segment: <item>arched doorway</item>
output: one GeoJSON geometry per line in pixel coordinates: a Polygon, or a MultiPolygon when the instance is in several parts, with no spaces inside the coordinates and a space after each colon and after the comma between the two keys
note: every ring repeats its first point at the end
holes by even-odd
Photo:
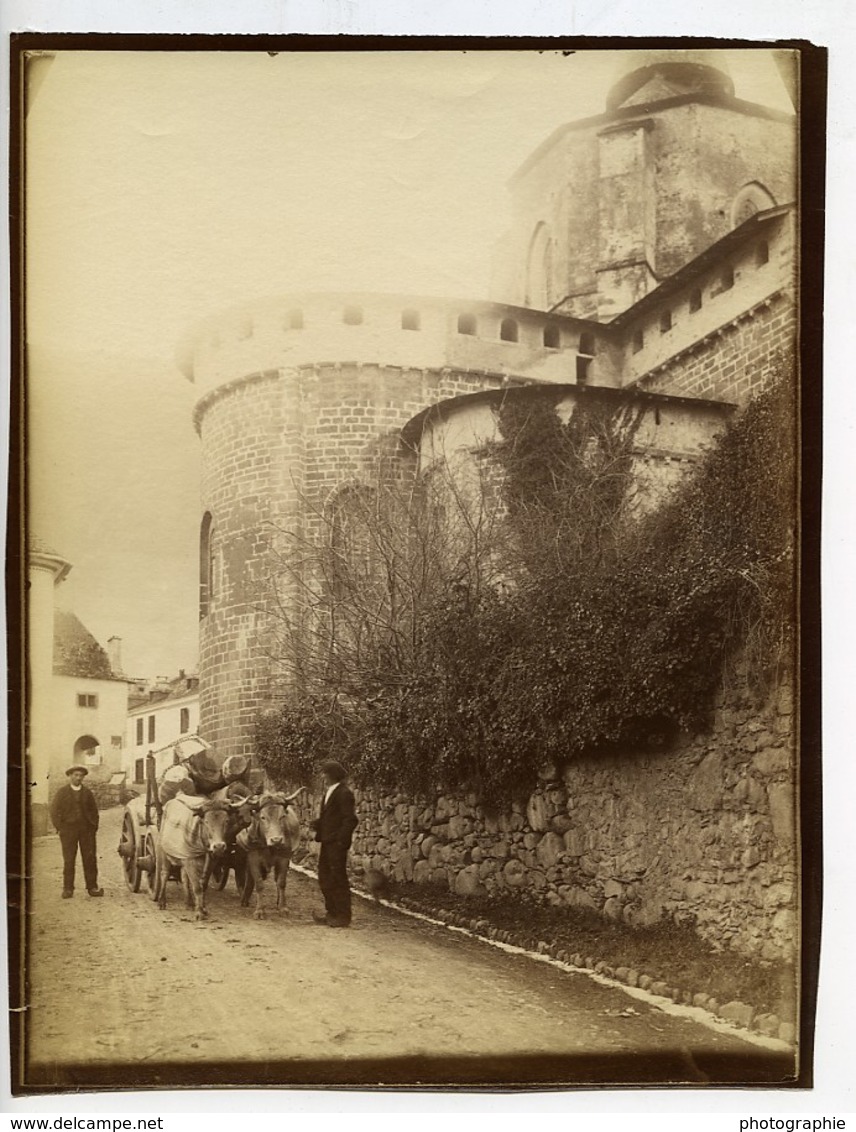
{"type": "Polygon", "coordinates": [[[73,763],[89,766],[99,765],[101,761],[100,746],[98,739],[90,735],[84,735],[77,739],[74,745],[73,752],[73,763]]]}

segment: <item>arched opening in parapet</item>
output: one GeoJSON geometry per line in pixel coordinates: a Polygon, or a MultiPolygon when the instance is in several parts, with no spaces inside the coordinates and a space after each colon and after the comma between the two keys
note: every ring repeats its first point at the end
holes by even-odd
{"type": "Polygon", "coordinates": [[[94,736],[88,735],[83,735],[77,739],[74,745],[72,755],[74,763],[89,766],[99,764],[101,760],[100,755],[100,746],[98,740],[94,736]]]}
{"type": "Polygon", "coordinates": [[[304,328],[304,318],[302,310],[296,308],[289,311],[286,317],[285,322],[286,329],[299,330],[304,328]]]}
{"type": "Polygon", "coordinates": [[[759,267],[763,266],[769,262],[770,255],[769,250],[769,244],[765,241],[761,241],[756,245],[755,254],[755,258],[756,266],[759,267]]]}
{"type": "Polygon", "coordinates": [[[210,512],[206,512],[203,517],[200,529],[199,558],[199,615],[201,621],[210,611],[214,596],[213,520],[210,512]]]}
{"type": "Polygon", "coordinates": [[[702,308],[702,292],[700,288],[696,288],[691,291],[688,302],[689,310],[692,314],[702,308]]]}
{"type": "Polygon", "coordinates": [[[463,313],[458,316],[457,323],[457,333],[464,335],[475,335],[477,331],[477,324],[476,315],[469,313],[463,313]]]}
{"type": "Polygon", "coordinates": [[[364,320],[364,315],[362,307],[354,305],[349,305],[344,308],[343,313],[343,322],[347,325],[361,325],[364,320]]]}
{"type": "Polygon", "coordinates": [[[518,341],[518,323],[513,319],[507,318],[501,321],[500,332],[500,340],[517,343],[518,341]]]}
{"type": "Polygon", "coordinates": [[[553,323],[544,327],[543,334],[543,345],[547,348],[560,348],[561,344],[561,333],[559,327],[553,323]]]}
{"type": "Polygon", "coordinates": [[[527,259],[525,305],[544,311],[549,306],[550,280],[552,265],[552,248],[549,231],[545,222],[538,222],[531,238],[527,259]]]}
{"type": "Polygon", "coordinates": [[[776,202],[769,190],[760,182],[754,181],[743,186],[737,193],[732,202],[730,219],[732,228],[737,227],[752,217],[755,213],[764,211],[775,206],[776,202]]]}
{"type": "Polygon", "coordinates": [[[402,310],[401,319],[401,326],[402,330],[419,331],[421,328],[421,320],[420,311],[413,309],[402,310]]]}

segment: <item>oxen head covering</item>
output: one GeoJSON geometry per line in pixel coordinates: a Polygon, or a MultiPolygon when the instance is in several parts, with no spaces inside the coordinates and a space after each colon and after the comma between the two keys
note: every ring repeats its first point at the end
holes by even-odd
{"type": "Polygon", "coordinates": [[[327,760],[321,764],[320,770],[323,774],[327,775],[337,783],[343,781],[347,776],[347,771],[338,761],[332,760],[327,760]]]}
{"type": "Polygon", "coordinates": [[[67,769],[65,773],[67,777],[76,772],[82,772],[83,775],[88,775],[89,772],[86,766],[79,764],[75,764],[67,769]]]}

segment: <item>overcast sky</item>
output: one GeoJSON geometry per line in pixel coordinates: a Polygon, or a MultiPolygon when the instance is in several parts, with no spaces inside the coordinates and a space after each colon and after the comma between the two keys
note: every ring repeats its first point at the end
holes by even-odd
{"type": "MultiPolygon", "coordinates": [[[[174,346],[192,323],[230,304],[290,290],[359,289],[480,297],[488,295],[490,249],[506,225],[506,181],[520,163],[557,125],[601,111],[621,58],[613,52],[332,53],[192,53],[63,52],[40,71],[28,121],[28,335],[43,362],[30,368],[39,409],[33,508],[42,534],[74,562],[66,596],[103,643],[114,631],[123,637],[128,664],[136,674],[168,673],[195,663],[196,440],[188,422],[193,393],[172,365],[174,346]]],[[[789,111],[790,103],[769,52],[724,52],[738,96],[789,111]]]]}
{"type": "MultiPolygon", "coordinates": [[[[31,337],[75,348],[105,348],[167,358],[188,324],[226,304],[287,290],[349,288],[483,296],[487,292],[489,251],[506,223],[506,180],[529,152],[560,123],[600,111],[620,58],[614,53],[473,52],[465,53],[167,53],[70,53],[60,55],[48,70],[31,113],[29,139],[31,337]]],[[[767,52],[726,53],[740,95],[790,108],[767,52]]]]}

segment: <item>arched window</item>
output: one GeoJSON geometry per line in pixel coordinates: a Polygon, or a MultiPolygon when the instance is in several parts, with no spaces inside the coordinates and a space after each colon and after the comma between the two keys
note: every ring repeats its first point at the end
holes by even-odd
{"type": "Polygon", "coordinates": [[[551,288],[552,258],[552,244],[548,227],[544,222],[538,222],[531,238],[527,259],[526,290],[524,301],[526,305],[541,310],[545,310],[550,306],[549,299],[551,288]]]}
{"type": "Polygon", "coordinates": [[[302,309],[296,308],[288,312],[285,322],[286,329],[298,330],[304,328],[304,318],[302,309]]]}
{"type": "Polygon", "coordinates": [[[338,490],[330,506],[330,535],[334,558],[332,583],[334,591],[339,597],[362,590],[372,581],[377,568],[377,495],[372,489],[363,485],[347,485],[338,490]]]}
{"type": "Polygon", "coordinates": [[[515,320],[508,318],[502,320],[500,328],[500,339],[504,341],[513,342],[518,342],[518,326],[515,320]]]}
{"type": "Polygon", "coordinates": [[[561,344],[561,333],[559,327],[553,323],[544,327],[543,336],[543,345],[547,348],[559,348],[561,344]]]}
{"type": "Polygon", "coordinates": [[[733,199],[731,209],[731,227],[735,228],[747,221],[757,212],[766,210],[775,206],[776,202],[769,190],[760,182],[755,181],[746,184],[738,192],[733,199]]]}
{"type": "Polygon", "coordinates": [[[659,322],[661,335],[667,333],[672,329],[672,314],[670,310],[666,310],[661,313],[659,322]]]}
{"type": "Polygon", "coordinates": [[[457,333],[464,335],[475,335],[477,331],[477,324],[476,315],[469,313],[463,313],[458,316],[457,323],[457,333]]]}
{"type": "Polygon", "coordinates": [[[202,520],[200,531],[199,562],[199,614],[200,620],[209,613],[214,596],[213,522],[211,512],[206,512],[202,520]]]}
{"type": "Polygon", "coordinates": [[[591,357],[595,355],[595,340],[594,335],[589,332],[584,332],[580,334],[578,353],[591,357]]]}
{"type": "Polygon", "coordinates": [[[421,329],[421,319],[419,311],[413,309],[403,310],[401,317],[401,329],[406,330],[417,331],[421,329]]]}
{"type": "Polygon", "coordinates": [[[348,325],[361,325],[364,320],[363,310],[360,306],[351,305],[344,307],[343,316],[343,322],[348,325]]]}

